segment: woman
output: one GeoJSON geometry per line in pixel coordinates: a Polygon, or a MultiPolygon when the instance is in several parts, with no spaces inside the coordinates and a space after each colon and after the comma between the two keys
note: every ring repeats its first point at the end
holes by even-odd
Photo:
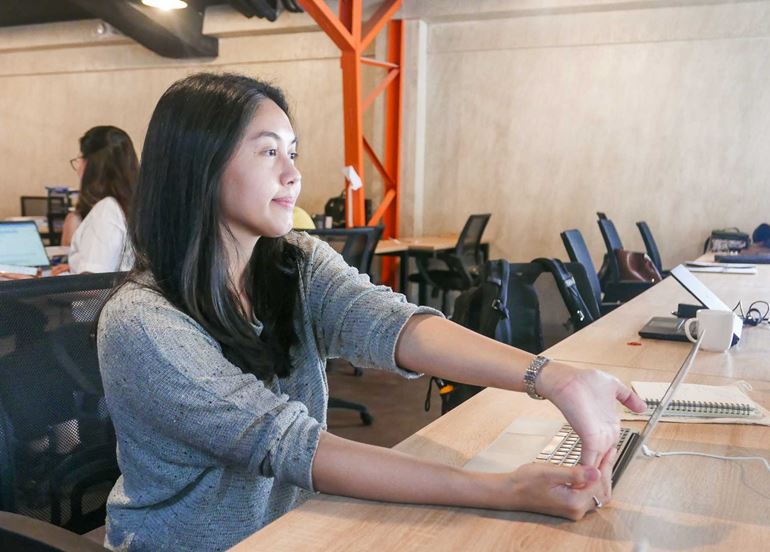
{"type": "Polygon", "coordinates": [[[197,74],[173,84],[160,99],[150,122],[144,147],[131,230],[137,261],[130,280],[105,304],[98,326],[98,348],[106,398],[116,428],[121,475],[108,500],[107,545],[116,549],[147,550],[225,549],[286,512],[314,491],[379,500],[536,511],[577,519],[610,498],[610,471],[619,429],[615,400],[639,412],[645,404],[617,379],[598,371],[580,370],[554,361],[538,371],[532,355],[478,335],[442,318],[437,311],[408,304],[401,295],[371,284],[322,241],[291,231],[293,207],[300,191],[300,174],[295,165],[297,142],[281,91],[245,76],[197,74]],[[412,379],[420,370],[447,379],[522,391],[525,371],[532,365],[533,391],[555,402],[583,438],[586,465],[570,468],[531,464],[507,474],[475,473],[336,437],[325,431],[328,391],[324,374],[326,358],[344,356],[357,366],[387,369],[412,379]]]}
{"type": "Polygon", "coordinates": [[[127,238],[126,220],[135,186],[138,169],[138,160],[130,137],[122,130],[113,126],[98,126],[90,129],[80,139],[80,156],[71,161],[81,179],[81,184],[76,211],[68,214],[63,226],[62,245],[70,245],[69,263],[55,268],[55,274],[68,270],[73,273],[88,272],[110,272],[129,269],[133,262],[133,256],[127,238]]]}

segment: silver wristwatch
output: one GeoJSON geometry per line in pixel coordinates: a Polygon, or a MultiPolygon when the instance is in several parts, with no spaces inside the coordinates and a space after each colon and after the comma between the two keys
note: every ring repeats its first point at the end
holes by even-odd
{"type": "Polygon", "coordinates": [[[536,380],[541,370],[550,360],[549,358],[542,356],[536,356],[529,365],[524,375],[524,383],[527,394],[534,399],[543,400],[546,398],[537,393],[535,385],[536,380]]]}

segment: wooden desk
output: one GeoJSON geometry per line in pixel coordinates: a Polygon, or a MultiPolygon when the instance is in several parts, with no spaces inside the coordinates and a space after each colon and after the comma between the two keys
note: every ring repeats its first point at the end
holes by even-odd
{"type": "MultiPolygon", "coordinates": [[[[770,541],[770,477],[760,462],[728,462],[698,457],[640,458],[634,459],[615,490],[612,504],[576,523],[540,515],[461,508],[391,504],[320,495],[241,542],[233,550],[519,550],[632,550],[638,544],[642,550],[766,550],[770,541]]],[[[662,370],[671,375],[685,357],[688,345],[670,342],[647,343],[640,348],[624,348],[629,335],[638,342],[636,321],[671,309],[680,296],[676,283],[666,281],[547,352],[548,356],[599,359],[595,362],[573,362],[584,367],[597,367],[611,372],[624,380],[662,380],[662,370]]],[[[516,417],[560,419],[559,411],[546,401],[533,401],[521,394],[489,388],[394,447],[405,452],[460,467],[486,446],[516,417]]],[[[680,424],[661,423],[648,444],[657,451],[688,450],[715,454],[770,457],[770,428],[763,426],[680,424]]],[[[717,356],[700,352],[687,381],[717,385],[733,381],[736,373],[753,384],[752,399],[770,408],[770,367],[765,353],[763,372],[758,351],[768,348],[770,330],[745,333],[745,347],[717,356]]],[[[732,275],[708,275],[707,282],[723,299],[731,299],[722,293],[760,293],[770,282],[764,270],[755,280],[739,281],[732,275]]],[[[634,428],[640,424],[623,422],[634,428]]]]}
{"type": "MultiPolygon", "coordinates": [[[[457,245],[458,234],[438,236],[425,236],[417,238],[410,237],[392,238],[380,240],[375,250],[375,255],[394,256],[399,256],[399,290],[408,297],[407,293],[409,270],[409,258],[417,256],[432,256],[439,252],[451,250],[457,245]]],[[[488,259],[489,247],[489,241],[482,239],[482,249],[484,256],[488,259]]]]}
{"type": "MultiPolygon", "coordinates": [[[[641,338],[637,331],[653,316],[666,316],[675,310],[678,303],[695,303],[695,299],[672,277],[665,280],[621,307],[598,320],[580,332],[571,336],[550,348],[548,352],[553,358],[568,361],[585,361],[607,366],[625,366],[637,368],[670,370],[679,366],[689,351],[689,344],[641,338]]],[[[699,352],[699,361],[690,372],[717,375],[739,379],[770,379],[770,326],[764,324],[757,327],[744,326],[740,342],[726,353],[699,352]]],[[[759,266],[758,275],[712,274],[695,274],[731,308],[742,300],[744,311],[753,300],[770,300],[770,266],[759,266]]]]}

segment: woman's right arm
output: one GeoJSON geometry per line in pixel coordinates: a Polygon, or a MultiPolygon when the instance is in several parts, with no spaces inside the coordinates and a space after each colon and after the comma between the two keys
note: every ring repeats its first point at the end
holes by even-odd
{"type": "Polygon", "coordinates": [[[605,458],[598,469],[588,466],[568,468],[533,463],[524,465],[509,473],[491,474],[474,472],[414,457],[392,450],[351,441],[322,432],[312,467],[312,475],[315,489],[326,493],[380,501],[470,507],[535,512],[577,520],[596,507],[593,496],[604,503],[609,500],[611,493],[611,473],[614,451],[605,458]]]}
{"type": "Polygon", "coordinates": [[[79,215],[75,212],[69,212],[65,217],[62,230],[61,243],[62,246],[70,246],[71,244],[73,234],[82,221],[79,215]]]}

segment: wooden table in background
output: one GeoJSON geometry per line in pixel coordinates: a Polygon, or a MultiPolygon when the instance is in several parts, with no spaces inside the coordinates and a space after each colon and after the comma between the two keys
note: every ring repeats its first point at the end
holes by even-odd
{"type": "MultiPolygon", "coordinates": [[[[391,238],[380,240],[375,250],[375,255],[390,256],[399,256],[399,276],[398,289],[407,296],[409,269],[409,258],[419,256],[432,256],[439,252],[453,250],[457,243],[458,235],[433,236],[391,238]]],[[[485,258],[488,258],[489,244],[487,240],[482,239],[482,250],[485,258]]]]}
{"type": "MultiPolygon", "coordinates": [[[[729,462],[699,457],[638,458],[633,461],[615,490],[611,504],[576,523],[541,515],[462,508],[392,504],[320,495],[259,531],[235,547],[236,551],[257,550],[589,550],[767,550],[770,546],[770,475],[760,462],[729,462]]],[[[694,301],[670,278],[578,333],[549,349],[545,354],[586,367],[596,367],[613,373],[625,381],[638,380],[666,381],[672,377],[689,350],[688,344],[640,339],[636,332],[652,316],[665,314],[675,309],[677,303],[694,301]]],[[[533,401],[521,394],[489,388],[394,447],[398,450],[460,467],[485,447],[515,418],[561,418],[558,410],[546,401],[533,401]]],[[[726,353],[700,352],[686,381],[721,385],[743,378],[753,386],[750,396],[765,407],[770,408],[770,328],[746,326],[740,344],[726,353]]],[[[722,455],[770,457],[770,428],[764,426],[661,423],[648,444],[657,451],[686,450],[722,455]]],[[[761,267],[757,276],[697,274],[728,304],[770,298],[770,267],[761,267]]],[[[639,423],[623,422],[632,428],[639,423]]]]}

